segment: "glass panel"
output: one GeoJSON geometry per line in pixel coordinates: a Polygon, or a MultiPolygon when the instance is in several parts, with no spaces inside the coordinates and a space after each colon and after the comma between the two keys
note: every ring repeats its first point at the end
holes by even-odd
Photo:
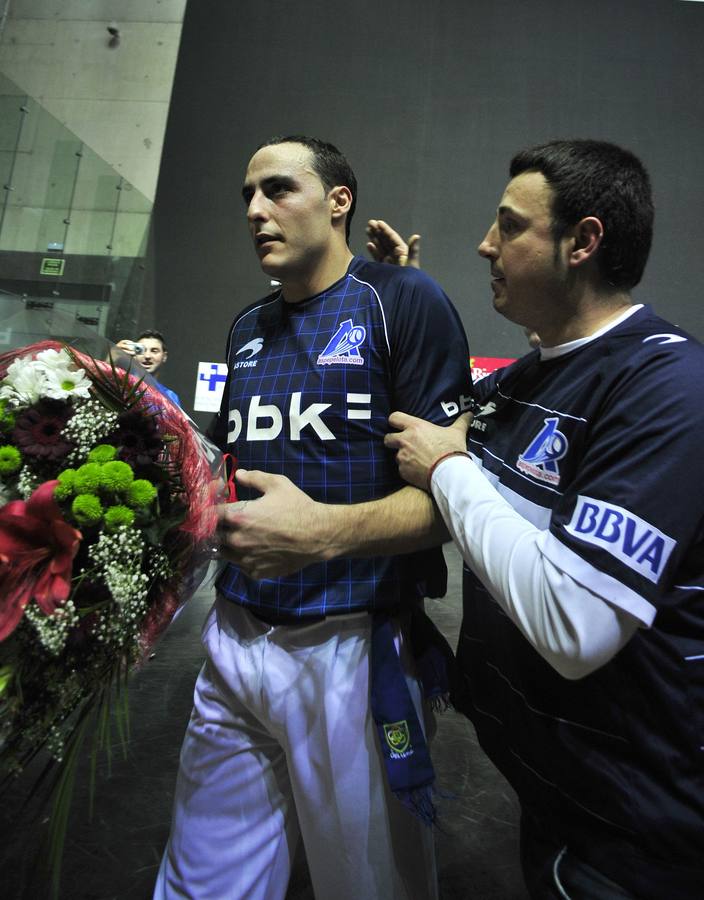
{"type": "Polygon", "coordinates": [[[117,216],[112,243],[112,251],[115,256],[123,256],[134,257],[143,255],[143,247],[150,219],[149,214],[131,213],[121,213],[117,216]]]}
{"type": "Polygon", "coordinates": [[[153,203],[48,112],[4,76],[0,75],[0,185],[9,184],[13,190],[0,192],[0,351],[45,336],[96,335],[123,321],[135,321],[141,301],[144,272],[143,262],[153,203]],[[62,273],[44,271],[43,261],[46,257],[66,263],[62,273]]]}

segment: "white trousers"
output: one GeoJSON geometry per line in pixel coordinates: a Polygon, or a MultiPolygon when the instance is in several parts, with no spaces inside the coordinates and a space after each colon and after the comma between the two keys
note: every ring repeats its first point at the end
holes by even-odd
{"type": "MultiPolygon", "coordinates": [[[[196,683],[193,711],[182,748],[171,832],[154,892],[154,900],[284,900],[298,837],[302,835],[316,900],[436,900],[437,888],[432,830],[405,808],[389,791],[369,702],[370,637],[371,617],[366,613],[332,617],[308,626],[268,626],[235,604],[218,597],[202,630],[207,659],[196,683]]],[[[395,640],[419,716],[423,722],[421,694],[399,629],[395,640]]]]}

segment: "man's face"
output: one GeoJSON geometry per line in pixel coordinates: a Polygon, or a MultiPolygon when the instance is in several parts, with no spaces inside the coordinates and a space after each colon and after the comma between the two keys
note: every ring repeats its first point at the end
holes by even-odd
{"type": "Polygon", "coordinates": [[[138,362],[152,375],[156,375],[156,373],[166,360],[168,355],[159,339],[143,337],[138,340],[143,345],[145,349],[144,353],[136,357],[138,362]]]}
{"type": "Polygon", "coordinates": [[[495,220],[478,249],[479,254],[490,260],[494,309],[512,321],[537,331],[541,336],[550,332],[556,321],[566,314],[569,273],[565,248],[569,238],[562,238],[556,243],[551,233],[553,192],[541,172],[525,172],[510,181],[502,197],[495,220]]]}
{"type": "Polygon", "coordinates": [[[313,153],[307,148],[295,142],[261,148],[251,159],[247,169],[242,194],[245,202],[250,233],[263,271],[285,284],[302,282],[309,278],[331,245],[334,233],[331,221],[331,208],[326,189],[313,168],[313,153]]]}

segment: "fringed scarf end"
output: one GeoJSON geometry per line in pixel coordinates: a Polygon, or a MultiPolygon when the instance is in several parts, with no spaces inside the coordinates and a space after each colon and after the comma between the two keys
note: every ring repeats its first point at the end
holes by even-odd
{"type": "Polygon", "coordinates": [[[400,790],[394,791],[395,795],[406,808],[420,819],[426,826],[431,827],[436,823],[437,813],[433,798],[433,787],[429,785],[424,787],[411,790],[400,790]]]}

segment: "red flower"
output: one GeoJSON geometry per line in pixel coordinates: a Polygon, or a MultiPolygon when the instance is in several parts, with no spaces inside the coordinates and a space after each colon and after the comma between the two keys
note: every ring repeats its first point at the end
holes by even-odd
{"type": "Polygon", "coordinates": [[[69,598],[72,564],[82,538],[82,534],[63,520],[59,507],[53,499],[53,491],[58,482],[54,480],[43,484],[35,490],[28,501],[12,501],[0,509],[0,641],[8,637],[19,623],[26,606],[33,598],[46,614],[50,615],[69,598]]]}

